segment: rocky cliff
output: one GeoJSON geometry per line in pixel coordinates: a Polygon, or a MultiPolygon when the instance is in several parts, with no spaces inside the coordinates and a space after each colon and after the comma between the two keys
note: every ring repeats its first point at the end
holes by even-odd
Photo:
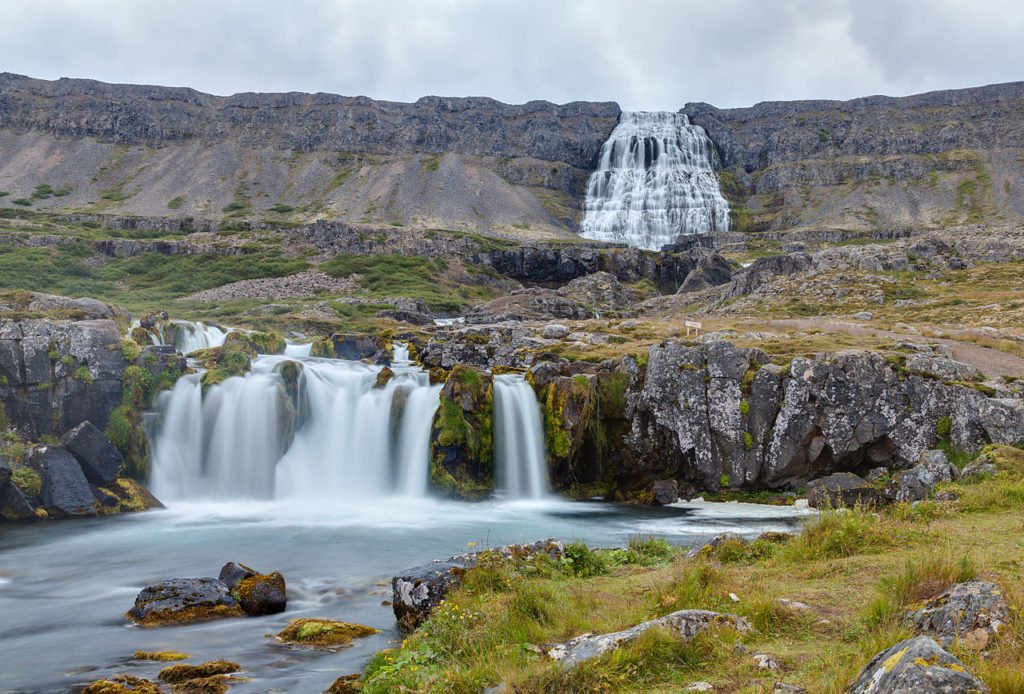
{"type": "Polygon", "coordinates": [[[578,199],[601,146],[617,121],[620,109],[614,104],[532,102],[514,107],[485,98],[425,98],[410,104],[324,94],[241,94],[220,98],[189,89],[107,84],[86,80],[43,81],[5,73],[0,76],[0,189],[37,207],[208,217],[269,215],[279,221],[325,217],[416,226],[537,228],[555,230],[574,226],[578,199]]]}
{"type": "Polygon", "coordinates": [[[901,98],[876,96],[846,101],[765,102],[749,108],[719,109],[704,103],[688,103],[682,111],[709,132],[721,158],[723,191],[732,202],[734,227],[750,230],[820,227],[867,229],[890,226],[953,226],[969,222],[1020,221],[1024,216],[1024,82],[969,89],[936,92],[901,98]]]}

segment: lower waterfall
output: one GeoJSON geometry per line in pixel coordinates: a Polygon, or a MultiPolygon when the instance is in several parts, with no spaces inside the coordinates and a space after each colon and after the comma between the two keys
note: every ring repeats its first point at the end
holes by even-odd
{"type": "Polygon", "coordinates": [[[512,499],[542,499],[548,492],[547,461],[544,442],[544,433],[540,410],[534,390],[522,376],[507,374],[494,376],[494,435],[495,459],[499,494],[512,499]]]}
{"type": "MultiPolygon", "coordinates": [[[[289,347],[287,356],[259,356],[253,360],[251,373],[228,379],[203,391],[199,374],[187,375],[159,397],[150,428],[153,467],[151,485],[157,497],[167,501],[258,499],[337,499],[364,500],[390,496],[421,497],[429,495],[430,435],[442,385],[430,385],[428,372],[400,358],[408,358],[406,345],[396,345],[392,379],[378,385],[379,367],[351,361],[307,357],[302,346],[289,347]],[[298,379],[288,377],[284,364],[292,362],[300,366],[298,379]]],[[[548,495],[547,466],[540,409],[532,387],[519,375],[501,375],[494,377],[494,458],[500,499],[540,499],[548,495]]]]}

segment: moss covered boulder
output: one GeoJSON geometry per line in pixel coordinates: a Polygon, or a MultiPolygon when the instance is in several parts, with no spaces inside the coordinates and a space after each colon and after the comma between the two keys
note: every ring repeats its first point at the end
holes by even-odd
{"type": "Polygon", "coordinates": [[[254,350],[238,343],[234,343],[193,352],[190,356],[198,361],[206,369],[201,378],[201,382],[204,394],[211,387],[219,384],[231,377],[242,376],[250,371],[252,359],[257,354],[254,350]]]}
{"type": "Polygon", "coordinates": [[[391,346],[386,339],[372,334],[348,332],[344,333],[336,333],[327,338],[323,338],[314,342],[311,351],[311,356],[325,358],[335,358],[355,361],[360,360],[367,360],[379,365],[389,366],[391,361],[391,346]]]}
{"type": "Polygon", "coordinates": [[[295,619],[283,630],[276,637],[279,642],[291,645],[321,649],[333,650],[349,646],[354,638],[360,638],[379,633],[379,630],[362,625],[325,619],[313,618],[295,619]]]}
{"type": "Polygon", "coordinates": [[[95,681],[80,691],[84,694],[162,694],[163,691],[158,684],[146,679],[124,674],[120,674],[110,677],[95,681]]]}
{"type": "Polygon", "coordinates": [[[225,584],[214,578],[183,578],[169,580],[144,588],[137,597],[134,605],[125,615],[138,626],[149,627],[200,622],[220,618],[244,616],[244,612],[225,584]]]}
{"type": "Polygon", "coordinates": [[[257,616],[280,613],[286,609],[287,604],[286,583],[281,573],[262,574],[251,568],[242,564],[231,562],[222,567],[219,579],[228,589],[231,594],[237,601],[243,612],[250,616],[257,616]]]}
{"type": "Polygon", "coordinates": [[[263,355],[276,355],[283,354],[287,346],[285,339],[276,333],[256,331],[252,332],[232,331],[225,338],[225,345],[237,345],[248,351],[263,355]]]}
{"type": "Polygon", "coordinates": [[[988,687],[966,669],[956,657],[944,650],[932,639],[924,636],[918,636],[901,642],[875,655],[862,672],[854,684],[847,690],[848,694],[871,694],[885,692],[912,692],[916,694],[981,693],[989,691],[988,687]]]}
{"type": "Polygon", "coordinates": [[[494,488],[493,445],[493,380],[489,373],[460,364],[452,369],[441,391],[439,406],[432,425],[431,446],[430,483],[434,490],[452,498],[479,499],[488,496],[494,488]]]}

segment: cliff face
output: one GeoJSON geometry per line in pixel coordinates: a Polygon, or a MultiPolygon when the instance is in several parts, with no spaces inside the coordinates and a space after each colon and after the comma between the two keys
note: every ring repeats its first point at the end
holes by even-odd
{"type": "Polygon", "coordinates": [[[154,214],[211,216],[269,214],[284,219],[317,217],[426,226],[437,224],[464,229],[517,224],[562,229],[574,226],[577,201],[602,144],[616,124],[620,109],[614,104],[532,102],[514,107],[484,98],[422,98],[413,105],[323,94],[242,94],[221,98],[186,89],[108,84],[66,79],[50,82],[3,73],[0,77],[0,190],[27,198],[43,183],[67,195],[34,199],[33,206],[154,214]]]}
{"type": "Polygon", "coordinates": [[[683,110],[694,123],[706,128],[721,157],[723,189],[734,208],[734,224],[742,230],[780,229],[811,226],[863,229],[891,226],[950,226],[965,223],[1021,221],[1024,208],[1024,82],[969,89],[937,92],[902,98],[869,97],[848,101],[767,102],[748,108],[722,110],[703,103],[688,104],[683,110]]]}

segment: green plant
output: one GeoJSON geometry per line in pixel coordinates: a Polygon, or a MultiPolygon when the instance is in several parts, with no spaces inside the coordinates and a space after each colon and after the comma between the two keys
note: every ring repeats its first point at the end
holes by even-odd
{"type": "Polygon", "coordinates": [[[185,200],[184,196],[176,196],[167,203],[167,207],[172,210],[177,210],[183,207],[185,200]]]}
{"type": "Polygon", "coordinates": [[[589,548],[586,544],[577,542],[566,545],[564,549],[564,561],[568,569],[573,575],[581,577],[589,577],[601,575],[608,572],[607,561],[600,554],[589,548]]]}

